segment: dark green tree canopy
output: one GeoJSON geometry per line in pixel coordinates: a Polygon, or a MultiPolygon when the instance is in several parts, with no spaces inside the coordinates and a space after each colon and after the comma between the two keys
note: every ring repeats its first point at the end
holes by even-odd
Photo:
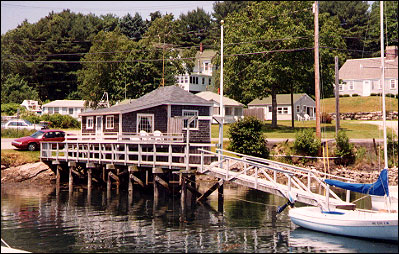
{"type": "Polygon", "coordinates": [[[139,13],[136,12],[133,18],[129,13],[127,15],[120,19],[119,24],[120,29],[121,33],[128,37],[129,38],[135,40],[135,41],[139,41],[144,33],[146,32],[147,28],[147,26],[142,18],[139,13]]]}

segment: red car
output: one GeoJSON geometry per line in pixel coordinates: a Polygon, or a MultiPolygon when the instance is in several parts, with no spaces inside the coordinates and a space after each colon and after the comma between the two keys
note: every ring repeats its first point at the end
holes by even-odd
{"type": "Polygon", "coordinates": [[[45,141],[52,141],[61,142],[65,140],[65,132],[60,130],[48,129],[44,129],[36,132],[30,136],[19,138],[12,141],[12,145],[19,149],[27,149],[31,151],[37,150],[40,146],[40,142],[45,141]]]}

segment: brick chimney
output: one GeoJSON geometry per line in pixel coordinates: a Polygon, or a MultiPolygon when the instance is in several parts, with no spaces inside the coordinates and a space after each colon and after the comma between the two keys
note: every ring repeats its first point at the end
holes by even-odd
{"type": "Polygon", "coordinates": [[[200,53],[204,52],[203,51],[203,45],[201,41],[200,46],[200,53]]]}
{"type": "Polygon", "coordinates": [[[398,47],[396,46],[387,46],[386,49],[386,60],[394,60],[398,55],[398,47]]]}

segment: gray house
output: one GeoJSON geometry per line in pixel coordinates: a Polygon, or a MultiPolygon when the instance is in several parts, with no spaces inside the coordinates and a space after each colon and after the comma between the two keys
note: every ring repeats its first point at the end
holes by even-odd
{"type": "MultiPolygon", "coordinates": [[[[352,96],[352,95],[356,94],[360,96],[370,96],[372,93],[377,94],[382,94],[381,71],[381,57],[375,58],[353,59],[348,59],[339,71],[339,77],[344,83],[339,85],[339,94],[343,95],[347,94],[352,96]]],[[[397,46],[389,46],[386,48],[385,67],[386,67],[385,74],[385,80],[384,85],[386,94],[398,94],[398,61],[397,46]]]]}
{"type": "MultiPolygon", "coordinates": [[[[309,95],[303,93],[303,94],[293,94],[294,110],[292,110],[291,105],[291,94],[277,94],[277,120],[291,120],[291,115],[294,114],[294,120],[309,120],[315,118],[315,102],[309,95]]],[[[256,99],[249,103],[248,105],[248,109],[259,108],[263,109],[264,119],[262,120],[272,120],[272,97],[271,96],[261,99],[256,99]]]]}
{"type": "Polygon", "coordinates": [[[210,143],[211,135],[211,111],[212,103],[197,96],[177,86],[161,87],[137,99],[132,100],[128,103],[120,104],[107,108],[103,108],[79,114],[82,118],[82,134],[93,134],[97,135],[110,134],[136,134],[145,131],[145,133],[152,134],[157,131],[163,134],[177,134],[181,133],[185,136],[187,132],[187,118],[197,116],[196,120],[190,123],[190,138],[189,142],[200,143],[210,143]]]}
{"type": "MultiPolygon", "coordinates": [[[[224,122],[227,123],[232,123],[237,121],[243,118],[243,107],[244,105],[234,100],[227,97],[223,96],[222,103],[223,101],[223,106],[225,114],[225,118],[224,122]]],[[[213,107],[212,114],[215,115],[220,115],[220,95],[216,93],[208,91],[204,91],[196,94],[198,96],[204,99],[213,103],[213,107]]],[[[216,123],[215,119],[212,123],[216,123]]]]}

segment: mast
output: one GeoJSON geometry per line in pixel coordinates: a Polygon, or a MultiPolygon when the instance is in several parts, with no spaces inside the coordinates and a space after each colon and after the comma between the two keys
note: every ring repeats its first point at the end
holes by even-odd
{"type": "Polygon", "coordinates": [[[383,132],[384,152],[384,168],[386,169],[388,168],[388,164],[387,143],[386,122],[386,118],[385,97],[385,69],[384,50],[384,46],[383,25],[383,5],[384,1],[380,1],[380,23],[381,29],[380,27],[381,48],[381,68],[382,72],[381,76],[382,92],[382,102],[383,128],[383,132]]]}
{"type": "Polygon", "coordinates": [[[315,74],[315,90],[316,118],[316,136],[317,138],[321,138],[320,117],[320,102],[319,81],[319,50],[319,32],[318,11],[319,13],[318,6],[318,1],[315,1],[314,5],[314,9],[313,9],[315,14],[314,21],[314,26],[315,32],[314,37],[314,46],[315,74]]]}
{"type": "MultiPolygon", "coordinates": [[[[224,118],[223,101],[223,38],[223,28],[224,20],[221,20],[221,60],[220,79],[220,97],[219,110],[219,114],[221,118],[221,123],[219,123],[219,141],[220,149],[223,149],[223,127],[224,121],[223,116],[224,118]]],[[[220,156],[222,153],[222,151],[220,151],[220,156]]]]}

